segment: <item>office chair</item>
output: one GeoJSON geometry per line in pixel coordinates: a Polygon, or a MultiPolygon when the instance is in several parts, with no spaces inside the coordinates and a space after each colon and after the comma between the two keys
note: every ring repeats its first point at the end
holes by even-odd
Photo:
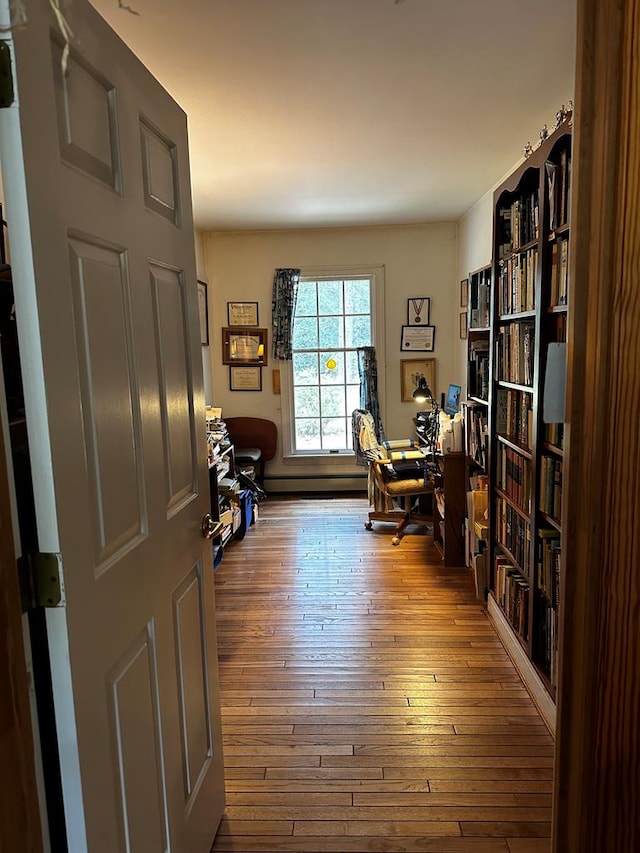
{"type": "Polygon", "coordinates": [[[368,484],[369,502],[372,507],[364,527],[371,531],[374,521],[395,523],[396,527],[391,542],[395,547],[399,544],[408,525],[415,523],[431,529],[433,514],[419,505],[427,503],[430,510],[434,483],[428,471],[427,462],[417,440],[409,439],[379,442],[376,435],[374,420],[370,413],[365,410],[355,410],[352,415],[354,448],[357,463],[368,465],[368,484]],[[429,501],[425,501],[423,497],[429,495],[429,501]]]}

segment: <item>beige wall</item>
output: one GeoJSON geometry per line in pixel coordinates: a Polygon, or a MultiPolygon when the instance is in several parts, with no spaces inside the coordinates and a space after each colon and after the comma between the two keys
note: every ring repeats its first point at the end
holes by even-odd
{"type": "MultiPolygon", "coordinates": [[[[213,394],[211,367],[210,346],[202,346],[203,383],[206,404],[210,404],[213,394]]],[[[204,241],[202,232],[195,230],[195,247],[196,261],[197,279],[208,284],[208,278],[206,268],[204,246],[204,241]]]]}
{"type": "MultiPolygon", "coordinates": [[[[492,256],[492,220],[493,188],[483,195],[458,223],[457,230],[457,268],[459,282],[466,278],[468,274],[490,263],[492,256]]],[[[463,386],[463,400],[466,395],[466,351],[467,341],[458,338],[458,345],[456,349],[455,365],[457,382],[463,386]]],[[[457,320],[459,323],[459,314],[464,309],[458,308],[457,320]]]]}
{"type": "MultiPolygon", "coordinates": [[[[459,221],[457,225],[457,269],[459,282],[468,277],[469,273],[491,263],[492,257],[493,215],[493,192],[521,164],[522,158],[475,203],[459,221]]],[[[455,355],[456,381],[463,386],[463,400],[466,393],[466,340],[459,340],[455,355]]],[[[458,308],[457,322],[462,309],[458,308]]]]}
{"type": "MultiPolygon", "coordinates": [[[[441,392],[457,377],[455,361],[459,340],[452,318],[456,316],[458,297],[455,223],[414,226],[269,232],[212,232],[204,235],[204,255],[209,284],[210,351],[213,386],[213,404],[223,408],[223,415],[259,415],[273,420],[282,428],[281,398],[272,392],[271,323],[271,294],[274,269],[278,267],[324,267],[385,266],[385,293],[384,328],[386,363],[378,366],[384,377],[386,403],[383,413],[387,435],[401,437],[413,432],[412,418],[416,410],[415,404],[400,402],[400,344],[401,326],[406,323],[408,297],[425,295],[431,298],[431,323],[436,326],[434,356],[437,360],[437,392],[441,392]],[[221,363],[221,328],[227,324],[227,302],[231,300],[259,302],[259,325],[269,329],[269,365],[263,369],[263,392],[229,392],[228,368],[221,363]]],[[[290,461],[271,464],[270,473],[285,476],[323,468],[322,464],[290,461]]],[[[335,460],[329,460],[329,470],[334,470],[335,460]]],[[[354,471],[350,461],[346,470],[354,471]]]]}

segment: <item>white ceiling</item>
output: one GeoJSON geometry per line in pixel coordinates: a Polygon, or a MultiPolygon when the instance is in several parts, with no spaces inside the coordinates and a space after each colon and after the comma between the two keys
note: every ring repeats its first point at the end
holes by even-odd
{"type": "Polygon", "coordinates": [[[125,0],[139,15],[118,8],[118,0],[91,0],[95,6],[188,113],[195,221],[200,230],[322,227],[455,221],[514,165],[528,139],[535,145],[543,123],[553,124],[555,111],[573,96],[576,0],[367,0],[125,0]]]}

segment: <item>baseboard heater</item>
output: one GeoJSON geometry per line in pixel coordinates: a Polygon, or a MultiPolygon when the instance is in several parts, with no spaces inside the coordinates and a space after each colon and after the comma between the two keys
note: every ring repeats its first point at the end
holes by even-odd
{"type": "Polygon", "coordinates": [[[302,474],[265,477],[265,490],[267,494],[271,493],[275,494],[279,492],[321,492],[325,491],[333,493],[337,491],[367,491],[367,473],[359,475],[355,474],[320,474],[312,476],[302,474]]]}

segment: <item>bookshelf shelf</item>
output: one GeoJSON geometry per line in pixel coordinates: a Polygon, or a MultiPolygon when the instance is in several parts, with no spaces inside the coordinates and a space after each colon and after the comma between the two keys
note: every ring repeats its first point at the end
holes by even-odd
{"type": "Polygon", "coordinates": [[[530,514],[525,510],[502,489],[496,486],[495,489],[495,494],[499,496],[522,518],[528,522],[530,519],[530,514]]]}
{"type": "Polygon", "coordinates": [[[508,650],[521,661],[518,667],[531,692],[553,709],[557,671],[558,614],[560,597],[561,509],[564,456],[563,425],[543,422],[543,403],[548,358],[559,351],[557,345],[566,342],[569,293],[570,188],[572,131],[569,116],[494,193],[493,280],[497,284],[493,291],[489,344],[492,359],[488,414],[489,508],[488,567],[491,594],[489,611],[508,650]]]}
{"type": "Polygon", "coordinates": [[[496,437],[498,442],[505,445],[520,454],[525,458],[531,460],[532,458],[532,454],[530,450],[518,442],[513,438],[499,433],[496,437]]]}
{"type": "Polygon", "coordinates": [[[521,384],[503,380],[498,380],[497,385],[503,388],[508,389],[526,392],[527,393],[532,393],[534,389],[532,385],[521,384]]]}
{"type": "Polygon", "coordinates": [[[555,445],[549,442],[545,441],[543,444],[544,449],[549,452],[562,458],[564,457],[564,452],[562,448],[555,445]]]}
{"type": "Polygon", "coordinates": [[[550,525],[559,532],[561,532],[561,524],[559,520],[548,514],[541,511],[540,514],[546,523],[550,525]]]}
{"type": "Polygon", "coordinates": [[[475,404],[488,407],[489,403],[488,399],[484,399],[470,395],[468,398],[468,401],[475,404]]]}
{"type": "MultiPolygon", "coordinates": [[[[501,554],[507,557],[510,561],[515,569],[522,573],[524,573],[521,566],[515,557],[511,552],[508,547],[501,543],[497,543],[497,548],[501,554]]],[[[495,594],[494,597],[495,600],[495,594]]]]}
{"type": "Polygon", "coordinates": [[[531,309],[526,311],[522,311],[510,313],[501,313],[499,317],[499,323],[509,323],[515,321],[526,319],[535,319],[537,313],[531,309]]]}

